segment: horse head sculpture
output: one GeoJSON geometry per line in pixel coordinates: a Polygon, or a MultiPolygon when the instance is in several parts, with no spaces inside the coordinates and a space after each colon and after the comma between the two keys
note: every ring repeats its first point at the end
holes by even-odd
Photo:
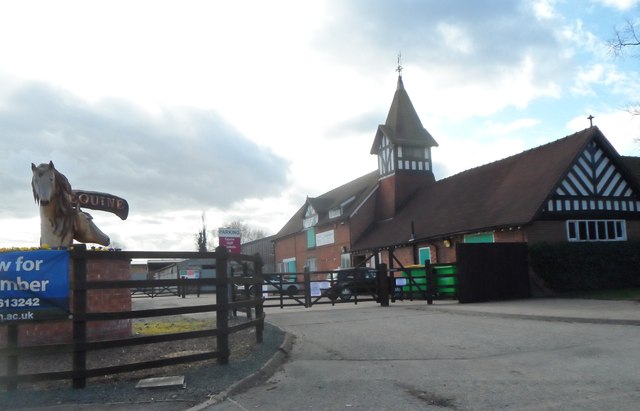
{"type": "Polygon", "coordinates": [[[67,247],[71,245],[74,239],[81,242],[98,244],[106,246],[110,243],[109,237],[105,234],[93,223],[91,215],[81,210],[78,204],[73,204],[73,191],[69,182],[65,176],[55,169],[54,165],[52,161],[47,164],[31,165],[33,175],[32,180],[32,187],[34,199],[40,207],[41,227],[40,245],[47,245],[51,247],[67,247]]]}

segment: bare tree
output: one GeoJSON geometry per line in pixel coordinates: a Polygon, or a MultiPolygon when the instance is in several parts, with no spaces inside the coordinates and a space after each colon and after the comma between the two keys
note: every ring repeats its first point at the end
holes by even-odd
{"type": "Polygon", "coordinates": [[[201,217],[202,223],[202,230],[197,233],[194,236],[196,243],[196,250],[200,252],[204,252],[208,251],[207,229],[205,219],[205,213],[203,212],[201,217]]]}
{"type": "MultiPolygon", "coordinates": [[[[608,45],[609,49],[615,56],[620,57],[627,55],[634,57],[640,56],[638,52],[640,44],[640,26],[637,22],[627,19],[623,27],[615,29],[613,38],[608,41],[608,45]]],[[[636,102],[631,102],[627,108],[627,111],[634,116],[640,115],[640,103],[636,102]]],[[[640,139],[636,139],[636,142],[640,144],[640,139]]]]}
{"type": "MultiPolygon", "coordinates": [[[[637,23],[627,19],[622,29],[615,29],[614,38],[608,41],[609,48],[614,55],[618,56],[622,56],[630,50],[635,50],[635,47],[640,46],[640,28],[637,23]]],[[[632,52],[633,57],[638,55],[632,52]]]]}

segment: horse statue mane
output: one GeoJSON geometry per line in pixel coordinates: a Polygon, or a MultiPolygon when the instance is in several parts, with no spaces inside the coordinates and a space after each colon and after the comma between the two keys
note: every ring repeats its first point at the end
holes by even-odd
{"type": "Polygon", "coordinates": [[[48,164],[43,163],[37,166],[32,163],[32,189],[35,202],[39,205],[41,222],[41,232],[40,245],[47,245],[51,247],[68,247],[72,244],[74,239],[80,242],[97,244],[108,246],[110,242],[109,237],[105,234],[93,223],[91,215],[81,210],[78,204],[74,206],[72,201],[73,191],[67,178],[55,168],[51,160],[48,164]]]}

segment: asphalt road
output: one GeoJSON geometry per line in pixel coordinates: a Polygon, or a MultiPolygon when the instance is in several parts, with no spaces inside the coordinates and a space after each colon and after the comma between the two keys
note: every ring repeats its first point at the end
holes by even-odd
{"type": "MultiPolygon", "coordinates": [[[[363,304],[328,308],[267,310],[267,321],[296,336],[289,359],[266,383],[209,406],[207,410],[465,410],[637,410],[640,398],[640,327],[637,323],[621,324],[603,321],[572,321],[566,317],[542,318],[543,302],[534,302],[526,313],[512,316],[497,316],[472,310],[462,311],[448,310],[420,303],[394,304],[388,308],[363,304]]],[[[638,303],[632,303],[626,315],[639,320],[638,303]]],[[[581,311],[577,302],[574,310],[581,311]]]]}

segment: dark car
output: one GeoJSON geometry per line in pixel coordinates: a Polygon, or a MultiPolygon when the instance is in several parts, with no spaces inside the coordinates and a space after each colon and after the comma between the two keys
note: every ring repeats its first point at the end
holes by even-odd
{"type": "Polygon", "coordinates": [[[328,293],[329,297],[333,299],[339,298],[344,301],[348,300],[355,294],[369,296],[376,296],[377,292],[377,272],[374,268],[361,267],[348,269],[339,270],[331,275],[331,287],[328,293]]]}
{"type": "MultiPolygon", "coordinates": [[[[295,276],[293,279],[289,276],[282,276],[281,279],[279,275],[277,276],[264,276],[264,282],[262,286],[262,290],[264,293],[283,294],[287,295],[292,296],[296,294],[300,291],[300,286],[295,280],[295,276]]],[[[248,288],[250,294],[256,294],[258,290],[255,285],[248,288]]]]}

